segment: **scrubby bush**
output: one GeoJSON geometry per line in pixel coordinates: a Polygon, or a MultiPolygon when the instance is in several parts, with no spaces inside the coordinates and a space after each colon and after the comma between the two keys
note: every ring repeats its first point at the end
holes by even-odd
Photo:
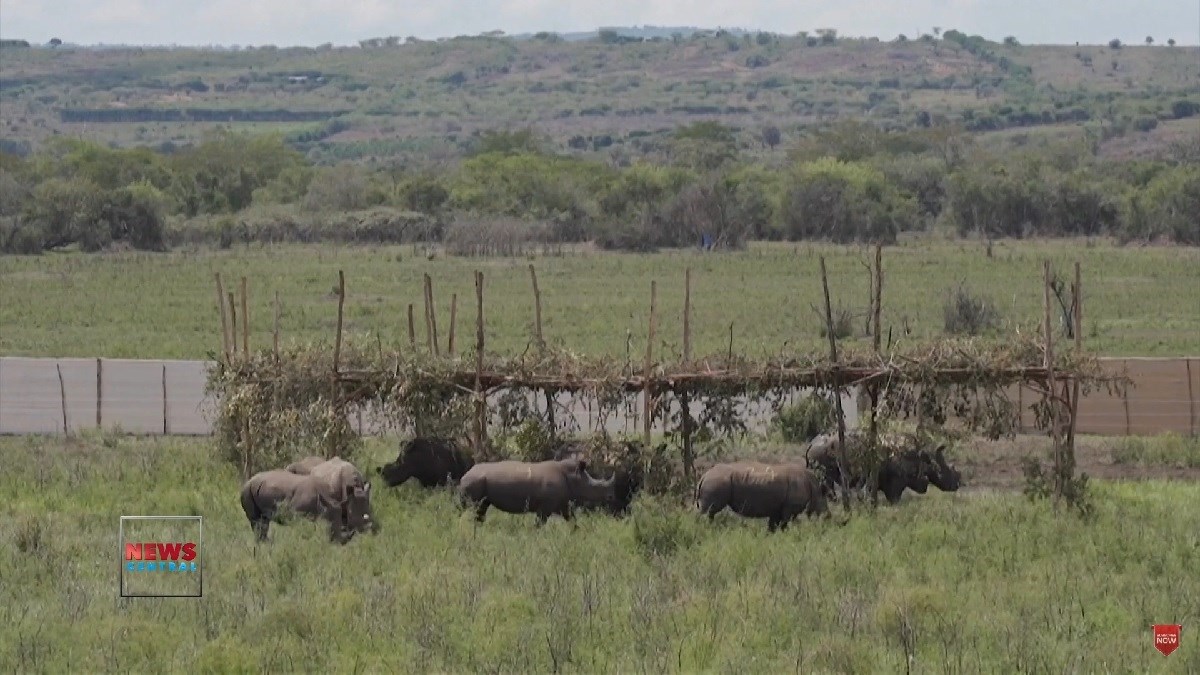
{"type": "Polygon", "coordinates": [[[975,295],[967,288],[961,284],[949,292],[943,308],[944,331],[952,335],[968,335],[975,336],[1000,328],[1000,313],[990,298],[975,295]]]}
{"type": "Polygon", "coordinates": [[[796,403],[782,407],[773,418],[772,425],[784,441],[790,443],[805,443],[828,430],[836,421],[836,412],[835,405],[829,397],[814,392],[796,403]]]}
{"type": "Polygon", "coordinates": [[[526,222],[515,218],[473,218],[459,217],[446,227],[442,243],[447,254],[459,256],[520,256],[535,247],[537,243],[547,241],[549,228],[542,224],[526,222]]]}
{"type": "Polygon", "coordinates": [[[782,229],[789,239],[827,239],[840,243],[856,241],[871,241],[894,243],[899,232],[913,229],[917,220],[916,204],[912,198],[899,192],[878,169],[865,164],[827,158],[799,165],[784,190],[781,207],[782,229]]]}

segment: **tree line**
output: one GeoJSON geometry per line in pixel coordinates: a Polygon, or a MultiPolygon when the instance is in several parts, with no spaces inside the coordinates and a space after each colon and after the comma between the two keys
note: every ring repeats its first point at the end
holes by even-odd
{"type": "Polygon", "coordinates": [[[477,138],[469,156],[442,168],[371,164],[316,165],[278,136],[215,131],[195,145],[171,149],[115,148],[75,139],[54,138],[26,157],[0,153],[0,252],[33,253],[73,245],[92,252],[119,243],[145,250],[161,250],[185,240],[232,243],[234,230],[245,240],[440,240],[451,231],[459,245],[476,233],[494,235],[503,220],[505,236],[526,241],[559,242],[593,241],[606,248],[641,251],[692,245],[735,248],[750,240],[895,241],[899,233],[939,229],[988,238],[1110,235],[1125,241],[1162,241],[1200,245],[1200,136],[1177,144],[1160,159],[1118,161],[1100,158],[1088,138],[1000,152],[979,146],[963,129],[945,123],[903,131],[885,131],[863,121],[845,120],[802,136],[785,152],[745,153],[731,128],[715,122],[697,122],[675,129],[659,162],[601,161],[559,154],[529,129],[487,131],[477,138]]]}

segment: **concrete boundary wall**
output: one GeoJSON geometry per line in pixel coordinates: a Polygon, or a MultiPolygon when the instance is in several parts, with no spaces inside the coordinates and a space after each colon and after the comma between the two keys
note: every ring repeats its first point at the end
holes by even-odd
{"type": "MultiPolygon", "coordinates": [[[[72,432],[100,427],[141,434],[210,435],[213,402],[205,397],[206,373],[212,362],[203,361],[0,357],[0,434],[63,434],[65,408],[66,426],[72,432]]],[[[1104,367],[1114,372],[1126,371],[1135,384],[1126,397],[1111,397],[1104,391],[1092,393],[1081,400],[1078,433],[1108,435],[1151,435],[1166,432],[1195,435],[1200,433],[1200,357],[1146,358],[1102,358],[1104,367]]],[[[1014,387],[1008,395],[1023,404],[1022,429],[1033,430],[1035,418],[1028,406],[1038,398],[1030,389],[1014,387]]],[[[384,426],[367,411],[351,420],[365,435],[384,432],[384,426]]],[[[640,432],[640,425],[620,415],[603,423],[610,432],[640,432]]],[[[575,423],[584,430],[597,425],[583,408],[570,411],[575,423]]],[[[849,425],[857,422],[856,397],[848,394],[843,400],[849,425]]],[[[769,410],[754,415],[751,429],[766,429],[769,410]]],[[[563,395],[559,404],[568,405],[569,398],[563,395]]]]}

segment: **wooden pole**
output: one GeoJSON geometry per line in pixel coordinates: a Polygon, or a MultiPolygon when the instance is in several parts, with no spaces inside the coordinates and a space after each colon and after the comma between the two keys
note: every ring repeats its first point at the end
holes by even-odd
{"type": "Polygon", "coordinates": [[[1190,434],[1194,437],[1197,433],[1197,421],[1196,398],[1194,392],[1194,387],[1192,377],[1191,358],[1186,358],[1185,363],[1188,387],[1189,403],[1189,424],[1190,434]]]}
{"type": "Polygon", "coordinates": [[[650,449],[651,443],[652,420],[651,397],[651,385],[652,351],[656,325],[656,281],[652,280],[651,285],[650,312],[649,317],[648,336],[643,373],[643,424],[644,444],[646,449],[650,449]]]}
{"type": "Polygon", "coordinates": [[[344,301],[346,296],[344,271],[339,269],[338,276],[338,301],[335,346],[333,368],[335,374],[339,371],[340,363],[340,358],[343,336],[344,301]]]}
{"type": "Polygon", "coordinates": [[[481,381],[483,367],[484,339],[484,313],[483,290],[484,279],[482,271],[475,271],[475,280],[477,307],[476,336],[476,372],[474,385],[475,397],[475,452],[477,458],[481,457],[486,441],[486,402],[481,381]]]}
{"type": "Polygon", "coordinates": [[[65,384],[61,369],[61,365],[56,363],[56,367],[60,386],[60,400],[62,416],[64,436],[70,436],[68,421],[65,388],[65,384]]]}
{"type": "Polygon", "coordinates": [[[457,307],[457,293],[452,293],[449,324],[448,335],[448,354],[452,356],[454,354],[455,346],[456,321],[457,307]]]}
{"type": "Polygon", "coordinates": [[[1017,386],[1018,408],[1019,413],[1018,418],[1018,424],[1017,433],[1022,433],[1024,430],[1024,412],[1023,397],[1024,385],[1019,382],[1017,386]]]}
{"type": "Polygon", "coordinates": [[[276,290],[274,300],[274,314],[273,337],[273,352],[277,362],[280,357],[279,349],[280,333],[281,304],[278,290],[276,290]]]}
{"type": "MultiPolygon", "coordinates": [[[[96,425],[98,429],[102,429],[102,359],[97,357],[96,362],[96,425]]],[[[223,309],[223,302],[219,306],[223,309]]]]}
{"type": "Polygon", "coordinates": [[[225,297],[219,271],[214,274],[216,284],[217,300],[217,304],[220,317],[222,336],[222,347],[227,362],[230,358],[231,344],[231,336],[228,325],[225,303],[225,297]]]}
{"type": "MultiPolygon", "coordinates": [[[[1071,378],[1070,415],[1066,444],[1064,449],[1065,471],[1068,476],[1073,476],[1075,464],[1075,443],[1081,384],[1077,375],[1073,374],[1071,378]]],[[[1081,268],[1080,262],[1076,261],[1074,265],[1074,283],[1072,289],[1073,302],[1072,323],[1075,350],[1076,356],[1082,355],[1082,301],[1081,268]]]]}
{"type": "Polygon", "coordinates": [[[248,359],[249,353],[249,324],[248,303],[247,278],[242,276],[240,285],[241,299],[243,339],[243,355],[248,359]]]}
{"type": "Polygon", "coordinates": [[[843,508],[848,512],[850,508],[848,472],[849,464],[846,443],[845,419],[841,396],[840,377],[836,341],[827,276],[825,257],[820,256],[820,266],[824,299],[824,306],[833,375],[835,379],[834,388],[834,395],[837,414],[839,446],[837,459],[841,476],[843,508]]]}
{"type": "Polygon", "coordinates": [[[415,342],[416,338],[415,333],[414,310],[413,304],[409,302],[407,309],[408,327],[408,332],[410,341],[410,345],[415,351],[415,342]]]}
{"type": "Polygon", "coordinates": [[[440,356],[440,347],[436,319],[436,306],[433,293],[432,277],[426,275],[427,290],[429,305],[429,315],[432,334],[433,352],[435,356],[440,356]]]}
{"type": "MultiPolygon", "coordinates": [[[[1124,387],[1122,393],[1122,398],[1124,410],[1125,422],[1125,435],[1131,435],[1131,418],[1128,391],[1128,387],[1124,387]]],[[[1128,377],[1128,361],[1126,358],[1123,362],[1124,374],[1128,377]]]]}
{"type": "Polygon", "coordinates": [[[431,355],[436,354],[436,345],[433,331],[432,316],[432,307],[431,278],[427,273],[423,278],[423,293],[427,342],[427,346],[431,355]]]}
{"type": "Polygon", "coordinates": [[[163,363],[162,372],[162,404],[163,426],[163,435],[169,435],[169,422],[167,376],[167,367],[163,363]]]}
{"type": "MultiPolygon", "coordinates": [[[[692,433],[692,420],[690,408],[690,395],[688,391],[684,391],[680,396],[681,411],[684,473],[686,478],[691,481],[694,471],[694,451],[692,433]]],[[[685,364],[690,364],[691,358],[690,301],[691,274],[689,266],[685,271],[685,292],[683,316],[683,357],[685,364]]]]}
{"type": "MultiPolygon", "coordinates": [[[[544,334],[542,328],[542,315],[541,296],[534,265],[532,263],[528,265],[534,298],[535,315],[534,330],[535,340],[539,350],[544,350],[545,346],[544,334]]],[[[554,410],[554,394],[551,389],[542,389],[546,407],[546,417],[552,438],[556,434],[557,428],[554,410]]]]}
{"type": "MultiPolygon", "coordinates": [[[[878,485],[881,455],[879,451],[878,442],[879,385],[873,381],[868,387],[868,391],[871,409],[871,416],[869,426],[869,441],[873,458],[868,487],[870,491],[872,505],[878,504],[878,485]]],[[[877,357],[881,355],[881,341],[882,333],[881,326],[882,270],[882,245],[877,242],[871,284],[873,293],[871,305],[873,310],[872,325],[873,349],[877,357]]]]}
{"type": "Polygon", "coordinates": [[[236,356],[237,352],[236,340],[237,330],[237,321],[236,300],[233,292],[229,291],[227,294],[230,317],[230,351],[231,355],[236,356]]]}
{"type": "Polygon", "coordinates": [[[542,329],[542,312],[540,291],[538,285],[536,273],[534,265],[530,264],[528,268],[530,273],[534,297],[535,311],[535,337],[539,348],[544,347],[544,341],[542,329]]]}
{"type": "Polygon", "coordinates": [[[1048,398],[1051,414],[1051,431],[1053,455],[1055,473],[1054,494],[1056,501],[1062,497],[1064,485],[1062,450],[1059,433],[1059,409],[1056,397],[1056,381],[1053,368],[1054,358],[1053,332],[1051,317],[1051,263],[1048,259],[1044,263],[1043,291],[1044,299],[1044,365],[1046,372],[1048,398]]]}

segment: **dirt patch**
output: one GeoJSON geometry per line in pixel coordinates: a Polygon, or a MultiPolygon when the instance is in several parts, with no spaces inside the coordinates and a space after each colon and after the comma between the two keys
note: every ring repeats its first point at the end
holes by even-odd
{"type": "MultiPolygon", "coordinates": [[[[964,489],[989,489],[1020,490],[1025,486],[1021,460],[1028,455],[1044,458],[1048,457],[1050,442],[1048,438],[1037,436],[1019,436],[1013,440],[997,441],[978,440],[959,452],[953,463],[963,473],[964,489]]],[[[1076,459],[1079,472],[1096,479],[1111,480],[1175,480],[1200,481],[1200,469],[1160,465],[1117,464],[1113,462],[1112,440],[1100,437],[1080,437],[1076,443],[1076,459]]]]}

